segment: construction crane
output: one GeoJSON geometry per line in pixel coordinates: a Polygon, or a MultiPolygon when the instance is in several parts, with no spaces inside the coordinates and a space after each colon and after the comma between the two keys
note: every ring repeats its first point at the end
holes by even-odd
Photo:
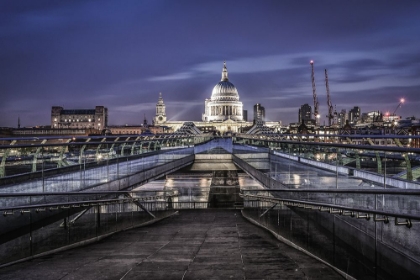
{"type": "Polygon", "coordinates": [[[330,94],[328,78],[327,69],[325,69],[325,81],[326,87],[327,99],[328,111],[328,115],[326,116],[328,119],[328,123],[330,127],[333,124],[332,121],[334,119],[333,106],[331,101],[330,94]]]}
{"type": "Polygon", "coordinates": [[[314,61],[312,60],[310,61],[311,67],[311,73],[312,85],[314,104],[314,116],[316,123],[316,125],[319,125],[319,116],[320,118],[319,111],[318,102],[316,92],[315,80],[314,75],[314,61]]]}
{"type": "Polygon", "coordinates": [[[406,99],[402,98],[401,97],[400,102],[397,106],[393,113],[393,116],[395,116],[397,111],[402,105],[405,101],[405,100],[406,99]]]}

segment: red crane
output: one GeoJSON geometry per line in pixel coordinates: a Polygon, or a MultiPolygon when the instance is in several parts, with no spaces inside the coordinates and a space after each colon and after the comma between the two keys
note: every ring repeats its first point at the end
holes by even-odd
{"type": "Polygon", "coordinates": [[[314,116],[316,123],[316,125],[319,125],[319,116],[320,118],[319,111],[318,102],[316,92],[315,80],[314,75],[314,61],[312,60],[310,61],[311,67],[311,71],[312,87],[313,92],[314,108],[314,116]]]}

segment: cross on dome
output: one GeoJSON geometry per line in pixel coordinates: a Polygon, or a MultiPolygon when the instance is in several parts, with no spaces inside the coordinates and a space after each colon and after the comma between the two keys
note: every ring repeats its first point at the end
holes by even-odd
{"type": "Polygon", "coordinates": [[[224,61],[224,64],[222,73],[222,77],[221,81],[228,81],[228,73],[226,65],[226,61],[224,61]]]}

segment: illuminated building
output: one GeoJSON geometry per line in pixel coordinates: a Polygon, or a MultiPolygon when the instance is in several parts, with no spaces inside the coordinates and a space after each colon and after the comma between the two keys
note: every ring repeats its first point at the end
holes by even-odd
{"type": "Polygon", "coordinates": [[[82,128],[87,129],[94,129],[101,130],[105,129],[108,125],[108,109],[103,106],[96,106],[95,109],[65,109],[59,106],[53,106],[51,110],[51,128],[56,129],[69,128],[74,129],[78,129],[82,128]]]}

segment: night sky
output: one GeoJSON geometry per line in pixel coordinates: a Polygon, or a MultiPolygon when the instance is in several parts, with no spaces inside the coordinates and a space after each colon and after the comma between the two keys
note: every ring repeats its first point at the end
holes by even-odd
{"type": "Polygon", "coordinates": [[[327,109],[324,69],[328,70],[331,98],[338,111],[360,105],[362,112],[376,111],[393,112],[403,96],[407,102],[396,112],[403,117],[420,116],[420,1],[389,1],[385,0],[353,1],[298,1],[294,0],[256,1],[184,1],[180,0],[68,1],[26,1],[2,0],[0,6],[0,126],[16,127],[19,116],[22,126],[49,125],[51,106],[57,105],[69,109],[93,109],[97,104],[109,107],[109,125],[140,124],[145,114],[150,123],[160,91],[165,101],[168,120],[201,120],[205,99],[210,98],[212,89],[220,80],[224,60],[226,60],[230,81],[238,88],[240,98],[251,119],[253,105],[260,102],[266,109],[266,118],[271,121],[298,122],[298,108],[306,102],[313,107],[310,60],[315,60],[315,75],[322,125],[326,119],[327,109]]]}

